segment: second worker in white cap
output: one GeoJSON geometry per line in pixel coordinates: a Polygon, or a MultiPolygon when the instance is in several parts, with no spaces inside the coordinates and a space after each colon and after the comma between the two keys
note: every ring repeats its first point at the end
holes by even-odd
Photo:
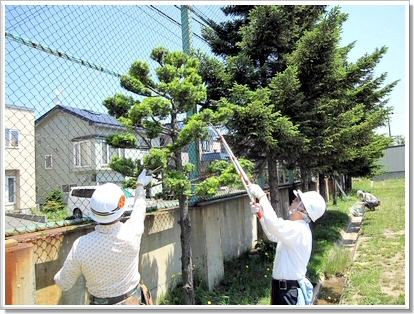
{"type": "Polygon", "coordinates": [[[93,231],[75,240],[63,266],[54,277],[56,284],[64,291],[69,290],[74,284],[79,276],[83,274],[86,281],[86,287],[90,295],[90,305],[114,305],[139,304],[141,295],[140,281],[141,277],[138,270],[141,239],[144,231],[144,222],[146,214],[146,200],[144,187],[151,182],[152,176],[147,176],[145,168],[138,177],[133,210],[129,219],[125,222],[119,221],[126,209],[126,197],[122,189],[114,183],[106,183],[96,189],[91,198],[90,218],[98,223],[93,231]]]}
{"type": "MultiPolygon", "coordinates": [[[[308,263],[310,258],[312,247],[312,234],[309,225],[311,220],[314,222],[324,214],[326,209],[326,203],[322,196],[315,191],[311,191],[303,193],[299,190],[294,192],[296,198],[292,201],[289,211],[290,219],[286,220],[277,216],[275,212],[261,187],[256,184],[252,184],[249,188],[250,194],[259,200],[260,205],[263,209],[260,221],[265,233],[271,241],[277,242],[276,252],[274,261],[271,288],[270,305],[308,305],[312,304],[313,298],[313,286],[306,276],[308,263]]],[[[251,212],[255,214],[261,209],[253,204],[251,212]]]]}

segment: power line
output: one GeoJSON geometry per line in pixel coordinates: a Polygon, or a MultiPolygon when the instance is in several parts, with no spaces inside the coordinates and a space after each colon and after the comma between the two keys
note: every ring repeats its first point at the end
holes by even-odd
{"type": "Polygon", "coordinates": [[[174,23],[181,27],[181,23],[178,22],[160,10],[156,8],[152,5],[150,5],[150,9],[151,8],[156,11],[161,15],[165,17],[174,23]]]}
{"type": "MultiPolygon", "coordinates": [[[[193,35],[201,40],[206,43],[209,44],[204,38],[193,31],[193,35]]],[[[207,26],[209,25],[206,25],[197,20],[193,17],[192,18],[192,19],[200,24],[200,25],[208,27],[207,26]]],[[[179,6],[175,5],[174,6],[174,7],[181,11],[181,8],[179,6]]],[[[191,8],[189,7],[191,6],[186,6],[189,10],[193,12],[191,8]]],[[[180,25],[181,27],[181,24],[180,25]]]]}
{"type": "MultiPolygon", "coordinates": [[[[193,16],[192,15],[192,19],[196,22],[202,26],[206,27],[210,26],[211,27],[210,23],[208,21],[207,24],[204,23],[198,20],[193,16]]],[[[187,8],[197,16],[199,17],[199,15],[194,10],[195,8],[191,6],[186,6],[187,8]]],[[[179,6],[175,5],[173,6],[177,8],[177,9],[181,11],[181,8],[179,6]]],[[[200,19],[204,20],[204,19],[200,17],[200,19]]]]}
{"type": "Polygon", "coordinates": [[[166,27],[156,19],[152,16],[146,12],[141,7],[137,7],[153,20],[164,28],[178,39],[181,41],[181,37],[178,36],[173,32],[170,31],[172,30],[166,27]]]}
{"type": "Polygon", "coordinates": [[[190,10],[205,23],[208,25],[202,25],[204,26],[208,26],[212,28],[212,26],[211,22],[206,19],[207,17],[206,15],[206,18],[202,17],[201,14],[205,15],[203,13],[194,7],[192,6],[187,6],[189,10],[190,10]],[[200,12],[201,13],[196,12],[196,10],[200,12]]]}

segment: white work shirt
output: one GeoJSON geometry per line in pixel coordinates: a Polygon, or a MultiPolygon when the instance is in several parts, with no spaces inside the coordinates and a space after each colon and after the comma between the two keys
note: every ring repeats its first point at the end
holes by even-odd
{"type": "Polygon", "coordinates": [[[307,267],[310,258],[312,247],[312,233],[308,223],[303,220],[285,220],[278,217],[266,197],[263,197],[260,202],[263,208],[263,224],[266,228],[266,232],[273,236],[271,240],[277,240],[277,245],[273,269],[273,279],[297,280],[306,277],[307,267]]]}
{"type": "Polygon", "coordinates": [[[366,192],[364,192],[363,195],[363,201],[370,202],[377,202],[378,200],[374,195],[366,192]]]}
{"type": "Polygon", "coordinates": [[[130,218],[124,223],[119,221],[110,225],[97,225],[94,231],[75,240],[71,250],[66,259],[62,268],[54,277],[56,284],[64,291],[70,290],[79,276],[83,274],[86,280],[86,286],[90,294],[96,297],[106,298],[119,296],[126,293],[136,287],[140,281],[140,275],[138,270],[139,262],[139,253],[141,240],[144,229],[144,222],[146,214],[146,206],[145,193],[142,187],[137,187],[134,206],[130,218]]]}

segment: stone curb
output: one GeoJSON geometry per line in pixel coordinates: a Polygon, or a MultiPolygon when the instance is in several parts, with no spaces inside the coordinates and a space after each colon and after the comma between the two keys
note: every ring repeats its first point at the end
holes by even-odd
{"type": "MultiPolygon", "coordinates": [[[[339,240],[339,244],[345,247],[348,247],[351,251],[352,259],[353,259],[356,251],[357,243],[360,234],[362,223],[365,217],[365,215],[357,217],[350,214],[350,220],[345,230],[341,232],[342,236],[342,240],[339,240]]],[[[317,298],[323,287],[324,278],[320,278],[322,279],[315,285],[313,290],[314,298],[312,304],[317,300],[317,298]]]]}

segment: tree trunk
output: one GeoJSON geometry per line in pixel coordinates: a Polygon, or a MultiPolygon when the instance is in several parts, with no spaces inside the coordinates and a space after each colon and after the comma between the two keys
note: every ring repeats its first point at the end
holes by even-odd
{"type": "MultiPolygon", "coordinates": [[[[183,287],[184,296],[186,305],[195,305],[195,294],[194,289],[192,252],[191,245],[191,219],[189,214],[188,197],[181,191],[178,196],[179,202],[180,219],[179,223],[181,228],[180,242],[181,242],[182,255],[181,259],[182,265],[183,287]]],[[[175,152],[176,162],[175,169],[183,173],[183,169],[181,156],[181,152],[175,152]]]]}
{"type": "Polygon", "coordinates": [[[191,221],[189,213],[188,202],[188,197],[180,193],[179,200],[180,216],[181,236],[180,236],[182,252],[182,264],[183,286],[184,296],[186,305],[195,305],[195,294],[194,289],[192,253],[191,244],[191,221]]]}
{"type": "Polygon", "coordinates": [[[346,175],[345,178],[345,191],[349,193],[352,189],[352,176],[348,175],[346,175]]]}
{"type": "Polygon", "coordinates": [[[338,192],[337,194],[338,189],[335,181],[336,179],[335,175],[334,177],[333,175],[333,193],[334,197],[333,201],[333,205],[337,205],[338,199],[338,194],[337,196],[338,192]]]}
{"type": "Polygon", "coordinates": [[[302,192],[307,192],[309,190],[308,185],[308,175],[307,171],[301,168],[300,171],[302,186],[302,192]]]}
{"type": "Polygon", "coordinates": [[[327,200],[326,185],[325,178],[324,174],[319,173],[318,179],[319,181],[319,192],[324,199],[327,200]]]}
{"type": "Polygon", "coordinates": [[[270,202],[278,217],[284,217],[284,215],[281,208],[279,191],[278,176],[278,171],[277,162],[275,158],[268,158],[268,174],[269,178],[270,198],[270,202]]]}

